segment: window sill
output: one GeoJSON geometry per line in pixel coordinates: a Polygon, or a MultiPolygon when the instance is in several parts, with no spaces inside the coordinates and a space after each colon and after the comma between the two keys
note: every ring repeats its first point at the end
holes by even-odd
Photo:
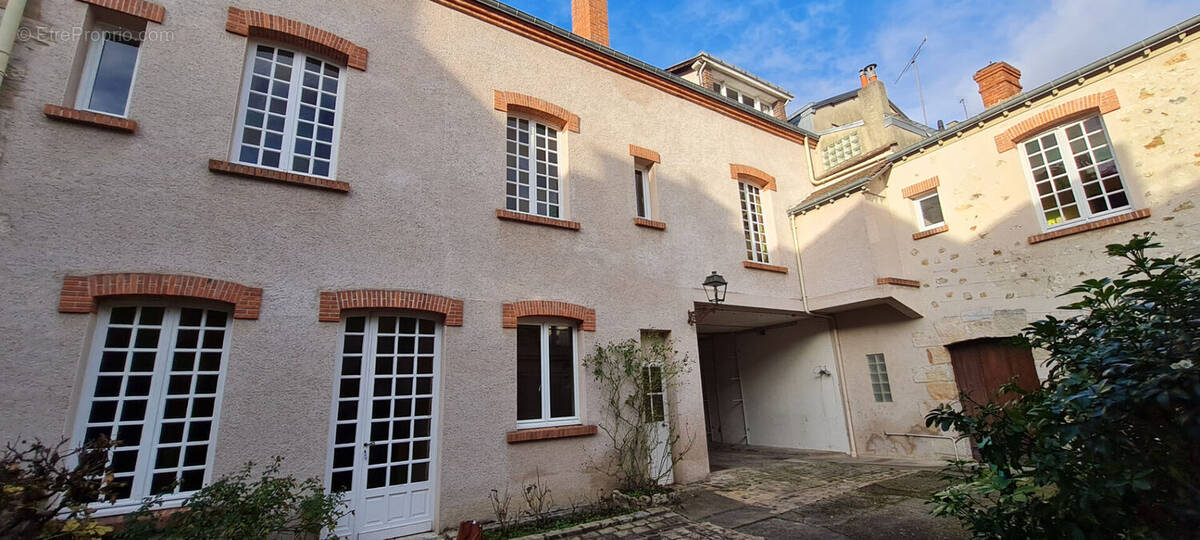
{"type": "Polygon", "coordinates": [[[920,281],[891,277],[884,278],[877,278],[877,285],[891,285],[915,288],[920,288],[920,281]]]}
{"type": "Polygon", "coordinates": [[[1027,239],[1029,244],[1034,244],[1076,234],[1113,226],[1123,223],[1142,219],[1149,218],[1151,214],[1149,209],[1142,209],[1078,225],[1041,234],[1031,236],[1027,239]]]}
{"type": "Polygon", "coordinates": [[[526,429],[521,429],[507,433],[507,443],[512,444],[542,440],[569,438],[594,435],[598,433],[598,427],[595,425],[575,425],[573,426],[564,426],[526,429]]]}
{"type": "Polygon", "coordinates": [[[926,230],[915,233],[912,236],[913,240],[918,240],[939,234],[946,232],[949,230],[947,225],[943,225],[941,226],[926,230]]]}
{"type": "Polygon", "coordinates": [[[633,219],[635,225],[642,227],[665,231],[668,225],[664,222],[646,219],[644,218],[637,217],[633,219]]]}
{"type": "Polygon", "coordinates": [[[53,120],[85,125],[131,134],[136,134],[138,130],[138,123],[130,119],[47,104],[44,108],[43,112],[46,117],[53,120]]]}
{"type": "Polygon", "coordinates": [[[750,261],[743,261],[744,268],[787,274],[788,272],[788,267],[766,264],[750,261]]]}
{"type": "Polygon", "coordinates": [[[214,159],[209,161],[209,170],[215,173],[281,183],[291,184],[346,193],[350,191],[350,185],[345,182],[269,169],[233,163],[214,159]]]}
{"type": "Polygon", "coordinates": [[[545,217],[520,213],[497,208],[496,214],[499,219],[503,220],[521,222],[578,231],[582,228],[579,222],[545,217]]]}

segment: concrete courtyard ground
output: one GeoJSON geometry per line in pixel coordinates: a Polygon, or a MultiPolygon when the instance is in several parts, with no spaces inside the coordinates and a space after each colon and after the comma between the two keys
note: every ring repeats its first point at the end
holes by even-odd
{"type": "Polygon", "coordinates": [[[712,539],[916,539],[949,540],[970,537],[955,521],[931,517],[923,500],[942,486],[938,464],[887,460],[852,459],[842,454],[745,449],[712,448],[709,453],[713,472],[706,482],[681,486],[680,508],[657,509],[573,530],[556,531],[541,538],[712,539]]]}

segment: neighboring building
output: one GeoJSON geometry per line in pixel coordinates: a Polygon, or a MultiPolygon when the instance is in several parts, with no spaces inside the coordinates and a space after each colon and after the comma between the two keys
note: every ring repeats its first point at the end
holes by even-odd
{"type": "Polygon", "coordinates": [[[695,56],[667,68],[667,72],[674,74],[690,82],[701,86],[742,105],[774,116],[781,120],[787,120],[786,105],[795,97],[786,90],[752,74],[745,70],[702,51],[695,56]]]}
{"type": "MultiPolygon", "coordinates": [[[[605,0],[574,0],[574,35],[490,0],[364,1],[334,11],[323,1],[80,0],[30,3],[22,25],[33,38],[18,43],[0,92],[0,351],[0,440],[111,437],[122,441],[111,462],[128,493],[103,514],[127,513],[146,495],[164,494],[170,503],[246,462],[283,454],[288,472],[323,478],[331,489],[346,492],[356,513],[337,532],[369,539],[416,533],[490,515],[487,494],[541,476],[560,502],[592,496],[612,483],[591,466],[606,458],[607,443],[596,433],[604,402],[579,362],[596,346],[615,340],[670,337],[695,366],[667,401],[670,421],[697,441],[673,471],[676,482],[698,481],[709,473],[706,441],[931,459],[952,452],[948,441],[924,438],[923,413],[957,394],[950,356],[984,338],[1010,335],[1062,302],[1055,297],[1083,275],[1110,273],[1101,246],[1147,228],[1159,229],[1173,249],[1195,251],[1196,134],[1193,90],[1198,84],[1195,19],[1045,87],[1012,98],[1008,67],[982,71],[985,99],[1007,99],[957,127],[925,137],[869,79],[850,99],[802,110],[801,127],[782,121],[789,93],[703,54],[667,72],[609,50],[605,0]],[[1075,143],[1080,120],[1107,206],[1070,207],[1066,188],[1054,189],[1054,205],[1037,201],[1039,171],[1022,164],[1075,143]],[[842,105],[860,112],[859,154],[823,167],[821,144],[831,144],[823,115],[842,105]],[[715,269],[730,282],[725,304],[711,305],[699,284],[715,269]]],[[[1082,164],[1063,163],[1069,192],[1096,200],[1082,164]]]]}

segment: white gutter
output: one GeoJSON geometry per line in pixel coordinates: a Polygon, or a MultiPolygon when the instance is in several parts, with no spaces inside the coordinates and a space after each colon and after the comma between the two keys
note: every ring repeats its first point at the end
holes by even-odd
{"type": "Polygon", "coordinates": [[[857,457],[858,455],[848,394],[844,365],[843,354],[837,322],[834,317],[812,312],[809,307],[796,228],[796,216],[789,214],[789,219],[793,242],[804,313],[810,316],[826,320],[832,335],[835,351],[835,360],[837,365],[839,386],[843,408],[844,419],[847,430],[848,441],[851,457],[857,457]]]}
{"type": "Polygon", "coordinates": [[[6,78],[8,66],[20,25],[26,6],[27,0],[8,0],[3,16],[0,20],[0,86],[6,78]]]}

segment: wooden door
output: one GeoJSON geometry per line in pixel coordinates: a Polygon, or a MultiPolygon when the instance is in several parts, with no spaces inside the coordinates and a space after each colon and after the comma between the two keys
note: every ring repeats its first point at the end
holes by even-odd
{"type": "Polygon", "coordinates": [[[947,347],[951,355],[953,369],[959,390],[976,402],[983,403],[990,401],[1005,401],[1014,397],[1010,395],[998,395],[1000,387],[1015,379],[1019,387],[1026,390],[1033,390],[1040,384],[1031,350],[1028,346],[1016,345],[1006,338],[988,338],[955,344],[947,347]]]}

